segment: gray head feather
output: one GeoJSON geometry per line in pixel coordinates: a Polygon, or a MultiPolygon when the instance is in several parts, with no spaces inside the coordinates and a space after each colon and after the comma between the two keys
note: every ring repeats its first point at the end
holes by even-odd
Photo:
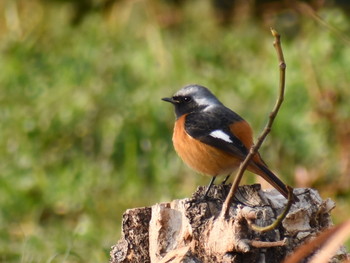
{"type": "Polygon", "coordinates": [[[195,85],[189,85],[184,87],[174,94],[174,96],[190,96],[198,105],[205,106],[209,106],[222,105],[222,103],[212,94],[210,90],[202,86],[194,84],[195,85]]]}

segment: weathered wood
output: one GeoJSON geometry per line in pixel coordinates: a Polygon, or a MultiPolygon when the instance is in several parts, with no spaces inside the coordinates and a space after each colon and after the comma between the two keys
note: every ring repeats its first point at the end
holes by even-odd
{"type": "Polygon", "coordinates": [[[149,235],[148,231],[149,227],[149,223],[151,218],[151,208],[147,207],[142,208],[128,209],[123,215],[123,236],[121,240],[119,240],[117,244],[113,246],[112,250],[110,253],[112,258],[111,262],[143,262],[145,263],[150,262],[149,251],[149,235]]]}
{"type": "Polygon", "coordinates": [[[271,224],[282,211],[286,204],[286,199],[275,190],[261,191],[260,185],[244,186],[239,187],[234,201],[229,210],[229,218],[222,219],[218,218],[222,205],[231,185],[214,186],[206,200],[201,199],[206,188],[200,186],[190,199],[175,200],[168,203],[155,204],[151,207],[131,209],[126,211],[123,216],[123,222],[122,239],[111,249],[111,263],[128,262],[138,263],[153,262],[258,262],[279,263],[295,248],[321,231],[331,226],[330,211],[335,207],[335,203],[329,199],[322,200],[317,191],[312,189],[295,189],[294,193],[299,197],[300,202],[294,204],[282,224],[277,228],[266,233],[256,232],[249,226],[253,223],[262,227],[271,224]]]}

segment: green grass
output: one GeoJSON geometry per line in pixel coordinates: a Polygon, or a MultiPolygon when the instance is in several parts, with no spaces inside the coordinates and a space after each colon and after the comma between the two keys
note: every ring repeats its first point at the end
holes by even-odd
{"type": "MultiPolygon", "coordinates": [[[[0,172],[0,262],[107,262],[109,249],[119,238],[121,214],[126,209],[189,196],[199,184],[207,184],[208,178],[197,175],[186,167],[175,154],[171,144],[171,134],[174,117],[172,108],[161,101],[160,97],[169,96],[187,83],[197,83],[209,87],[228,106],[246,118],[252,125],[257,134],[261,130],[274,103],[278,82],[278,65],[269,29],[248,22],[226,28],[219,28],[211,17],[205,4],[196,3],[185,8],[183,23],[175,27],[162,27],[140,2],[120,7],[111,20],[105,19],[98,15],[91,15],[77,28],[70,27],[68,21],[69,9],[65,6],[28,6],[40,13],[36,20],[20,12],[21,31],[9,28],[1,34],[0,67],[0,172]]],[[[272,132],[261,151],[267,163],[287,182],[293,185],[300,183],[295,177],[297,168],[302,169],[312,178],[307,184],[319,189],[324,197],[333,197],[340,207],[334,211],[334,220],[338,223],[349,217],[349,194],[345,176],[341,166],[346,160],[344,154],[347,136],[341,133],[349,126],[350,107],[348,103],[350,78],[347,67],[350,63],[349,44],[340,39],[338,35],[308,18],[303,18],[297,36],[282,38],[287,65],[287,85],[286,98],[272,132]]],[[[345,17],[333,10],[323,13],[325,19],[346,33],[350,28],[345,17]]],[[[277,28],[284,37],[284,28],[277,28]]]]}

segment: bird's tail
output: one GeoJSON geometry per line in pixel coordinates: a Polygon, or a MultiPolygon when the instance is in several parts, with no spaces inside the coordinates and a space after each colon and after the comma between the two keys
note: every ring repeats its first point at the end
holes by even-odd
{"type": "MultiPolygon", "coordinates": [[[[263,178],[276,189],[287,199],[288,199],[288,190],[285,184],[271,171],[270,171],[268,167],[262,163],[258,163],[254,162],[255,164],[257,169],[253,169],[253,172],[257,173],[259,175],[263,178]]],[[[300,201],[299,200],[293,193],[293,198],[294,202],[300,201]]]]}

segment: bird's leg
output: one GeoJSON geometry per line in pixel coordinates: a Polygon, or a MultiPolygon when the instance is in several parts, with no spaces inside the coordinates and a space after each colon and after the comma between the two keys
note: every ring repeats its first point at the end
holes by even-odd
{"type": "Polygon", "coordinates": [[[222,182],[222,185],[226,184],[227,181],[231,175],[232,174],[228,174],[222,182]]]}
{"type": "Polygon", "coordinates": [[[213,185],[216,178],[216,176],[212,177],[212,178],[209,184],[203,197],[205,199],[207,197],[210,190],[212,186],[213,185]]]}

